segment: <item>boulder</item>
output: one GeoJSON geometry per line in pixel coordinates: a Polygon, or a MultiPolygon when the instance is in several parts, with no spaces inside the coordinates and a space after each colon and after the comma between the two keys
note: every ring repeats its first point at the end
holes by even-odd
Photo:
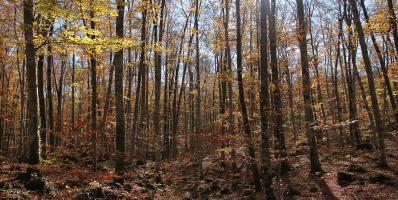
{"type": "Polygon", "coordinates": [[[379,183],[387,185],[393,185],[393,179],[389,176],[382,174],[376,174],[369,177],[369,182],[372,183],[379,183]]]}
{"type": "Polygon", "coordinates": [[[370,141],[371,140],[365,140],[363,141],[356,146],[357,150],[365,150],[372,151],[373,149],[373,147],[370,141]]]}
{"type": "Polygon", "coordinates": [[[357,165],[351,164],[347,169],[348,172],[357,173],[358,173],[362,174],[367,172],[367,171],[366,169],[362,167],[357,165]]]}
{"type": "Polygon", "coordinates": [[[290,196],[296,196],[301,194],[301,193],[297,188],[291,187],[287,190],[287,195],[290,196]]]}
{"type": "Polygon", "coordinates": [[[355,181],[355,178],[353,174],[343,171],[341,171],[337,173],[338,184],[343,187],[350,185],[351,183],[355,181]]]}

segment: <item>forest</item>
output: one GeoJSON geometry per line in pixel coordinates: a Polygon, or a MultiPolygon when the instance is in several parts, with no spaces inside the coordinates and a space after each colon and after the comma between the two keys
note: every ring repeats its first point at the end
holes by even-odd
{"type": "Polygon", "coordinates": [[[108,199],[188,200],[201,199],[256,199],[279,200],[302,199],[349,200],[398,199],[398,29],[396,13],[398,2],[394,0],[0,0],[0,200],[51,199],[73,199],[77,200],[108,199]]]}

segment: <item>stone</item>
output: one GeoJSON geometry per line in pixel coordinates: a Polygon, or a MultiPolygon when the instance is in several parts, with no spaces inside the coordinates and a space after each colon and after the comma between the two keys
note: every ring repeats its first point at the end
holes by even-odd
{"type": "Polygon", "coordinates": [[[256,193],[252,190],[253,189],[247,188],[243,190],[242,195],[242,196],[246,197],[244,196],[250,196],[256,193]]]}
{"type": "Polygon", "coordinates": [[[392,178],[386,175],[382,174],[374,174],[376,175],[372,175],[369,179],[369,182],[372,183],[379,183],[387,185],[392,185],[393,183],[393,182],[392,178]]]}
{"type": "Polygon", "coordinates": [[[301,194],[301,193],[297,188],[291,187],[290,187],[287,192],[287,195],[292,196],[296,196],[301,194]]]}
{"type": "Polygon", "coordinates": [[[371,140],[365,140],[363,141],[356,146],[357,150],[365,150],[372,151],[373,149],[373,147],[370,141],[371,140]]]}
{"type": "Polygon", "coordinates": [[[190,192],[186,192],[184,195],[183,200],[191,200],[192,198],[192,196],[190,192]]]}
{"type": "Polygon", "coordinates": [[[317,192],[318,190],[318,188],[316,187],[317,186],[312,184],[309,189],[310,192],[313,193],[317,192]]]}
{"type": "Polygon", "coordinates": [[[367,172],[367,171],[366,169],[362,167],[357,165],[351,164],[347,169],[348,172],[358,173],[362,174],[367,172]]]}
{"type": "Polygon", "coordinates": [[[343,187],[350,185],[351,183],[355,181],[355,178],[353,174],[343,171],[341,171],[337,173],[338,184],[343,187]]]}

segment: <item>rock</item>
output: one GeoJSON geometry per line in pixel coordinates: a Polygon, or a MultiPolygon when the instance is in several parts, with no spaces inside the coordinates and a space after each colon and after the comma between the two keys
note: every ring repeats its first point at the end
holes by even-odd
{"type": "Polygon", "coordinates": [[[23,184],[26,189],[30,191],[35,191],[41,193],[48,193],[55,190],[55,186],[47,181],[46,179],[42,177],[38,170],[29,167],[26,171],[26,172],[18,174],[16,180],[23,184]]]}
{"type": "Polygon", "coordinates": [[[139,187],[141,186],[134,185],[131,189],[131,191],[136,192],[144,193],[148,191],[143,187],[139,187]]]}
{"type": "Polygon", "coordinates": [[[205,186],[206,185],[202,185],[198,187],[198,189],[200,193],[200,199],[208,199],[210,190],[209,187],[205,186]]]}
{"type": "Polygon", "coordinates": [[[28,192],[21,191],[15,190],[0,190],[0,199],[9,200],[22,200],[31,199],[31,197],[28,192]]]}
{"type": "Polygon", "coordinates": [[[287,192],[287,195],[292,196],[296,196],[301,194],[301,193],[297,188],[291,187],[290,187],[287,192]]]}
{"type": "Polygon", "coordinates": [[[65,181],[66,184],[72,187],[82,187],[88,184],[86,183],[88,182],[83,181],[85,180],[73,179],[69,179],[65,181]]]}
{"type": "Polygon", "coordinates": [[[33,175],[37,175],[35,176],[41,177],[41,175],[38,170],[37,170],[33,168],[29,167],[30,168],[27,168],[26,172],[20,173],[17,175],[16,180],[19,180],[21,182],[26,182],[30,180],[32,176],[33,175]]]}
{"type": "Polygon", "coordinates": [[[96,187],[101,187],[101,184],[97,181],[93,181],[89,183],[89,186],[93,188],[96,187]]]}
{"type": "Polygon", "coordinates": [[[232,193],[230,189],[228,187],[224,187],[220,190],[220,194],[224,195],[228,195],[232,193]]]}
{"type": "Polygon", "coordinates": [[[366,173],[367,171],[366,169],[360,166],[359,166],[352,164],[347,168],[348,173],[349,172],[358,173],[366,173]]]}
{"type": "Polygon", "coordinates": [[[312,184],[309,189],[310,192],[313,193],[317,192],[318,190],[317,186],[312,184]]]}
{"type": "Polygon", "coordinates": [[[341,171],[337,173],[338,184],[343,187],[350,185],[351,183],[355,181],[354,175],[350,173],[342,171],[341,171]]]}
{"type": "Polygon", "coordinates": [[[150,190],[154,190],[157,188],[155,186],[148,181],[146,181],[148,180],[144,181],[142,185],[144,185],[142,186],[150,190]]]}
{"type": "Polygon", "coordinates": [[[86,200],[93,199],[104,198],[105,196],[104,192],[103,191],[101,184],[97,181],[93,181],[89,183],[89,187],[85,189],[82,190],[76,197],[77,200],[86,200]]]}
{"type": "Polygon", "coordinates": [[[46,185],[46,180],[41,177],[33,176],[32,176],[30,180],[25,183],[25,188],[31,191],[43,191],[45,189],[46,185]]]}
{"type": "Polygon", "coordinates": [[[94,181],[90,183],[88,188],[82,190],[75,198],[77,200],[82,200],[101,199],[127,199],[128,195],[126,192],[122,191],[114,190],[109,187],[103,187],[96,181],[94,181]]]}
{"type": "Polygon", "coordinates": [[[190,192],[186,192],[184,195],[183,200],[191,200],[192,198],[192,196],[190,192]]]}
{"type": "Polygon", "coordinates": [[[145,161],[142,159],[140,159],[136,161],[136,165],[139,166],[145,165],[145,161]]]}
{"type": "Polygon", "coordinates": [[[292,153],[289,155],[294,156],[305,155],[308,151],[306,148],[301,148],[297,149],[292,153]]]}
{"type": "Polygon", "coordinates": [[[65,155],[61,158],[64,160],[74,162],[76,163],[79,162],[79,159],[73,156],[68,155],[65,155]]]}
{"type": "Polygon", "coordinates": [[[162,179],[160,174],[157,174],[155,177],[155,183],[158,184],[162,183],[162,179]]]}
{"type": "Polygon", "coordinates": [[[124,190],[128,192],[131,192],[133,188],[130,184],[125,184],[124,186],[124,190]]]}
{"type": "Polygon", "coordinates": [[[247,188],[243,190],[242,195],[244,197],[251,196],[255,194],[255,193],[252,189],[248,188],[247,188]]]}
{"type": "Polygon", "coordinates": [[[371,140],[365,140],[363,141],[356,146],[357,150],[366,150],[370,151],[373,150],[373,147],[370,141],[371,140]]]}
{"type": "Polygon", "coordinates": [[[239,181],[233,181],[231,185],[231,190],[236,191],[237,189],[238,191],[241,185],[241,182],[239,181]]]}
{"type": "Polygon", "coordinates": [[[372,183],[379,183],[387,185],[392,185],[393,183],[393,179],[390,177],[386,175],[382,174],[374,174],[376,175],[372,175],[369,179],[369,182],[372,183]]]}
{"type": "Polygon", "coordinates": [[[215,181],[211,183],[210,190],[213,191],[217,191],[221,188],[220,187],[216,181],[215,181]]]}

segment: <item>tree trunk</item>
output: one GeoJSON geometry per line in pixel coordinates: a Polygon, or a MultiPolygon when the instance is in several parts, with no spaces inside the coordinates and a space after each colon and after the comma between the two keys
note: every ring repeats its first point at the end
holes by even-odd
{"type": "Polygon", "coordinates": [[[308,58],[307,47],[307,42],[306,38],[307,32],[307,24],[304,17],[304,9],[303,0],[296,0],[297,4],[297,11],[299,27],[298,32],[298,38],[300,50],[302,70],[302,81],[303,87],[304,105],[305,119],[305,123],[307,138],[310,149],[310,158],[311,168],[310,172],[315,174],[317,172],[323,172],[319,158],[317,144],[315,137],[314,124],[315,124],[313,112],[311,102],[311,83],[310,79],[308,58]]]}
{"type": "Polygon", "coordinates": [[[264,184],[266,195],[269,200],[275,199],[272,186],[272,175],[269,139],[270,139],[270,136],[268,128],[268,110],[269,106],[268,73],[268,53],[267,18],[268,13],[269,1],[267,0],[261,0],[261,17],[260,21],[261,25],[261,39],[259,48],[260,50],[260,104],[261,126],[262,155],[263,164],[264,178],[264,184]]]}
{"type": "Polygon", "coordinates": [[[237,34],[237,74],[239,94],[239,101],[242,114],[243,125],[243,129],[245,134],[245,139],[248,146],[248,152],[250,165],[253,175],[255,186],[257,192],[261,191],[261,185],[258,168],[256,163],[255,152],[252,142],[251,129],[249,123],[247,109],[245,101],[242,71],[242,44],[241,27],[240,4],[240,0],[236,0],[236,14],[237,22],[236,26],[237,34]]]}
{"type": "MultiPolygon", "coordinates": [[[[395,100],[394,95],[388,75],[388,71],[379,46],[377,43],[375,36],[373,32],[370,33],[370,34],[372,42],[378,58],[382,72],[384,80],[389,97],[390,102],[392,107],[396,125],[398,125],[398,112],[397,103],[395,100]]],[[[391,19],[390,23],[392,24],[391,27],[393,29],[393,33],[396,46],[396,47],[398,51],[398,46],[396,38],[396,34],[398,34],[395,16],[395,12],[393,10],[393,13],[390,13],[391,17],[390,19],[391,19]]],[[[365,16],[366,22],[369,22],[369,18],[366,7],[364,1],[365,0],[361,0],[360,4],[362,8],[364,16],[365,16]]],[[[391,0],[388,0],[390,7],[390,4],[391,0]]]]}
{"type": "MultiPolygon", "coordinates": [[[[124,171],[124,164],[125,142],[125,120],[124,111],[123,96],[124,98],[123,91],[123,49],[121,49],[115,53],[114,61],[115,75],[115,90],[116,112],[116,128],[115,132],[116,136],[116,154],[115,171],[121,175],[124,171]]],[[[116,19],[116,34],[119,39],[123,39],[124,35],[124,7],[125,0],[118,0],[117,5],[118,15],[116,19]]]]}
{"type": "MultiPolygon", "coordinates": [[[[47,53],[48,51],[47,58],[47,70],[46,74],[47,82],[47,91],[48,117],[48,121],[49,137],[51,149],[51,151],[55,151],[55,144],[54,125],[53,107],[52,90],[52,75],[53,61],[52,46],[49,44],[47,47],[47,53]]],[[[49,37],[52,37],[54,27],[51,25],[49,33],[49,37]]]]}
{"type": "Polygon", "coordinates": [[[392,30],[393,36],[395,47],[395,51],[398,55],[398,37],[397,22],[395,12],[393,5],[393,1],[391,0],[387,0],[388,4],[388,11],[390,16],[389,21],[392,30]]]}
{"type": "Polygon", "coordinates": [[[38,77],[38,91],[39,101],[40,121],[40,130],[41,150],[41,154],[44,159],[46,156],[46,134],[47,130],[46,121],[46,109],[45,105],[44,88],[43,67],[44,69],[44,55],[40,55],[37,63],[38,67],[37,75],[38,77]]]}
{"type": "Polygon", "coordinates": [[[380,166],[386,167],[387,165],[386,157],[385,152],[384,138],[384,134],[378,101],[376,91],[373,74],[372,68],[367,48],[367,44],[366,44],[364,32],[361,23],[359,13],[355,0],[349,0],[353,16],[354,24],[356,28],[363,58],[365,66],[369,88],[371,99],[376,128],[378,135],[379,157],[379,162],[380,166]]]}
{"type": "MultiPolygon", "coordinates": [[[[156,161],[160,161],[160,153],[161,145],[160,147],[161,142],[160,135],[160,116],[159,118],[160,112],[160,106],[161,84],[161,72],[162,52],[159,52],[155,50],[155,56],[154,54],[155,64],[155,89],[154,93],[155,97],[154,102],[154,111],[153,115],[154,131],[154,135],[156,136],[155,147],[156,161]]],[[[161,0],[161,12],[159,17],[160,21],[159,28],[159,36],[156,41],[157,45],[161,46],[163,41],[163,27],[164,21],[163,17],[165,4],[165,0],[161,0]]],[[[155,21],[155,28],[154,26],[155,32],[155,37],[157,37],[157,21],[155,21]]]]}
{"type": "MultiPolygon", "coordinates": [[[[91,134],[92,152],[93,166],[95,172],[97,169],[97,116],[97,79],[96,58],[95,51],[96,50],[92,49],[92,54],[90,59],[91,71],[91,134]]],[[[91,29],[95,29],[95,21],[91,20],[91,29]]],[[[90,17],[94,19],[94,12],[92,9],[90,12],[90,17]]],[[[95,38],[94,34],[90,37],[95,40],[95,38]]]]}
{"type": "Polygon", "coordinates": [[[276,0],[271,0],[271,12],[269,18],[269,31],[270,49],[270,53],[271,63],[270,61],[272,72],[272,78],[271,76],[273,87],[273,106],[274,130],[276,134],[278,143],[277,146],[279,151],[281,172],[282,175],[286,175],[286,174],[290,167],[289,166],[288,160],[286,156],[286,149],[284,132],[283,123],[283,116],[282,101],[280,85],[277,53],[277,49],[276,16],[276,0]]]}
{"type": "Polygon", "coordinates": [[[34,45],[33,36],[33,25],[34,21],[33,6],[33,0],[23,0],[23,14],[24,24],[25,44],[26,66],[27,72],[26,70],[28,93],[27,104],[29,105],[27,114],[28,118],[28,125],[27,125],[29,137],[28,143],[29,147],[26,157],[31,164],[37,164],[40,162],[39,145],[38,124],[38,115],[37,98],[36,75],[36,62],[35,64],[36,50],[34,45]]]}

